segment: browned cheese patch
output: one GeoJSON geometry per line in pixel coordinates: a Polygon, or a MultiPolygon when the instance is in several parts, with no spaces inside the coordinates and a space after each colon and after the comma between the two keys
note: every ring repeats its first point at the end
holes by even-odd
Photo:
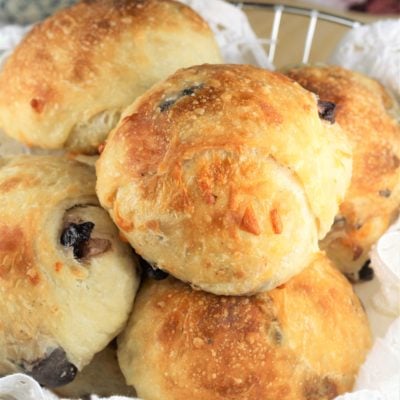
{"type": "Polygon", "coordinates": [[[40,281],[40,275],[34,265],[34,262],[32,249],[26,238],[23,230],[18,226],[0,225],[0,280],[6,285],[8,283],[13,285],[17,280],[24,279],[33,285],[37,285],[40,281]]]}

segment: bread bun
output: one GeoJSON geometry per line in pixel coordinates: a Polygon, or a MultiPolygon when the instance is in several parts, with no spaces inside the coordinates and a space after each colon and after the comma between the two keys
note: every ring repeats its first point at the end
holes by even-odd
{"type": "Polygon", "coordinates": [[[153,266],[167,271],[179,279],[216,294],[245,294],[271,289],[284,282],[307,266],[318,245],[318,237],[322,238],[329,229],[347,188],[351,172],[351,158],[350,149],[339,127],[318,117],[317,97],[282,75],[246,65],[203,65],[181,70],[151,89],[126,110],[120,122],[110,136],[97,163],[97,192],[100,200],[136,251],[153,266]]]}
{"type": "Polygon", "coordinates": [[[295,68],[287,71],[287,75],[299,82],[302,86],[318,95],[321,100],[336,102],[336,119],[348,137],[353,147],[353,174],[349,190],[336,218],[335,223],[327,236],[321,243],[321,248],[325,249],[330,257],[335,260],[341,269],[348,274],[354,274],[366,263],[371,247],[388,228],[398,214],[400,202],[400,125],[390,113],[396,108],[394,102],[379,83],[367,77],[340,67],[307,67],[295,68]]]}
{"type": "Polygon", "coordinates": [[[148,400],[265,400],[269,399],[290,400],[327,400],[351,389],[357,372],[371,346],[371,337],[365,313],[350,284],[324,255],[320,254],[304,271],[279,288],[251,297],[225,297],[192,290],[189,286],[172,278],[161,281],[148,280],[139,291],[129,323],[119,339],[118,357],[122,371],[128,383],[135,387],[139,397],[148,400]]]}
{"type": "Polygon", "coordinates": [[[138,284],[135,259],[129,246],[119,240],[118,231],[105,211],[99,206],[94,189],[95,175],[93,169],[89,166],[62,158],[39,156],[20,156],[12,159],[1,160],[0,179],[0,375],[21,371],[31,375],[43,385],[51,387],[65,384],[74,379],[76,372],[81,369],[120,332],[127,320],[138,284]]]}
{"type": "Polygon", "coordinates": [[[93,153],[119,119],[121,111],[148,88],[158,81],[165,78],[179,68],[206,62],[216,63],[221,62],[220,54],[212,33],[205,21],[187,6],[171,0],[94,0],[82,1],[71,7],[63,10],[34,27],[7,61],[0,75],[0,126],[6,130],[7,134],[28,145],[54,149],[64,147],[77,152],[93,153]]]}

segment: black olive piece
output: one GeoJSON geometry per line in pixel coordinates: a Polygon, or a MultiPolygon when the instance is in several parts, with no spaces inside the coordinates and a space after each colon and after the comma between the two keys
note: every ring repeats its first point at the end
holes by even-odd
{"type": "Polygon", "coordinates": [[[156,280],[161,280],[166,279],[169,275],[168,273],[158,268],[154,267],[147,262],[145,260],[141,258],[140,261],[140,266],[145,276],[148,278],[156,280]]]}
{"type": "Polygon", "coordinates": [[[176,101],[185,96],[189,96],[195,93],[195,91],[203,87],[203,85],[195,85],[197,86],[192,86],[184,89],[180,92],[173,98],[166,99],[166,100],[160,103],[159,107],[161,112],[163,112],[169,109],[174,105],[176,101]]]}
{"type": "Polygon", "coordinates": [[[391,196],[391,190],[387,189],[382,189],[384,190],[379,190],[379,196],[387,198],[391,196]]]}
{"type": "Polygon", "coordinates": [[[73,381],[78,371],[76,366],[68,361],[65,351],[61,348],[56,348],[45,358],[40,360],[34,364],[30,370],[25,371],[42,385],[52,388],[65,385],[73,381]]]}
{"type": "Polygon", "coordinates": [[[195,90],[199,88],[199,86],[191,86],[193,87],[186,88],[181,92],[181,96],[188,96],[194,94],[195,90]]]}
{"type": "Polygon", "coordinates": [[[373,279],[374,277],[374,271],[370,266],[370,260],[368,260],[362,267],[360,271],[359,272],[359,279],[363,281],[369,281],[373,279]]]}
{"type": "Polygon", "coordinates": [[[168,99],[161,103],[160,103],[159,107],[161,112],[163,112],[167,110],[175,103],[177,99],[168,99]]]}
{"type": "Polygon", "coordinates": [[[91,233],[95,225],[93,222],[84,222],[79,224],[71,223],[63,230],[60,238],[60,242],[63,246],[68,247],[73,247],[73,254],[75,258],[80,259],[84,257],[85,253],[85,244],[90,238],[91,233]]]}
{"type": "Polygon", "coordinates": [[[318,113],[320,118],[324,120],[326,120],[333,124],[335,121],[336,108],[336,104],[332,102],[328,101],[326,101],[318,100],[318,113]]]}
{"type": "Polygon", "coordinates": [[[275,320],[271,322],[269,329],[269,334],[273,342],[278,345],[282,344],[283,338],[283,334],[278,320],[275,320]]]}

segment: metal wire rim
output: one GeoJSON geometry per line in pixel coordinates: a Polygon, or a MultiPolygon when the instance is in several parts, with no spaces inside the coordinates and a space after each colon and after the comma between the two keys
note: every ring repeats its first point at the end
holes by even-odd
{"type": "Polygon", "coordinates": [[[272,64],[274,60],[278,39],[280,24],[283,13],[309,17],[309,22],[303,51],[302,62],[308,63],[318,20],[326,21],[347,27],[352,29],[362,25],[361,22],[348,18],[325,12],[320,11],[313,9],[282,4],[266,3],[259,3],[247,1],[243,1],[239,3],[235,2],[234,4],[240,7],[243,7],[257,9],[268,9],[274,12],[274,16],[272,25],[268,55],[268,61],[272,64]]]}

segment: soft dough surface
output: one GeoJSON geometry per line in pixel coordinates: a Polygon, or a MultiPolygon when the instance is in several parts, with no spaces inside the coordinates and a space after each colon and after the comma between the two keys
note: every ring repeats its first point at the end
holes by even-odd
{"type": "Polygon", "coordinates": [[[351,171],[351,156],[349,147],[339,127],[319,118],[316,97],[282,75],[248,66],[220,65],[202,65],[178,71],[162,83],[156,85],[126,110],[119,124],[111,134],[97,164],[97,192],[101,202],[138,253],[155,266],[166,270],[179,279],[216,294],[245,294],[273,288],[305,268],[317,247],[317,241],[329,230],[349,182],[351,171]]]}
{"type": "Polygon", "coordinates": [[[320,254],[304,271],[285,284],[269,292],[250,297],[234,297],[218,296],[195,290],[172,278],[158,282],[148,280],[139,292],[129,324],[119,339],[118,357],[127,382],[135,387],[140,398],[151,400],[327,400],[351,389],[357,372],[371,344],[370,333],[365,313],[350,284],[324,255],[320,254]]]}
{"type": "Polygon", "coordinates": [[[94,191],[95,175],[92,167],[60,157],[21,156],[0,161],[0,375],[21,371],[30,374],[44,385],[57,386],[73,379],[76,369],[80,370],[122,330],[130,312],[138,284],[137,263],[129,246],[119,240],[118,231],[105,211],[99,205],[94,191]],[[89,223],[94,224],[90,233],[82,243],[74,247],[63,245],[60,240],[66,230],[89,223]]]}
{"type": "Polygon", "coordinates": [[[353,149],[353,173],[350,187],[331,231],[321,243],[321,247],[327,251],[329,256],[336,261],[342,270],[347,273],[356,273],[366,261],[371,247],[388,228],[398,214],[400,203],[400,126],[395,117],[396,105],[382,86],[377,82],[358,73],[334,66],[330,67],[309,67],[297,68],[287,71],[287,75],[299,82],[305,88],[315,93],[323,100],[332,101],[337,104],[336,119],[351,142],[353,149]]]}
{"type": "Polygon", "coordinates": [[[206,62],[215,63],[221,62],[220,54],[212,33],[205,21],[187,6],[170,0],[95,0],[82,1],[71,7],[61,11],[34,27],[10,57],[0,75],[0,125],[7,134],[28,145],[54,149],[65,147],[78,152],[92,153],[97,151],[97,146],[103,142],[110,130],[117,123],[122,110],[147,89],[179,68],[206,62]]]}

